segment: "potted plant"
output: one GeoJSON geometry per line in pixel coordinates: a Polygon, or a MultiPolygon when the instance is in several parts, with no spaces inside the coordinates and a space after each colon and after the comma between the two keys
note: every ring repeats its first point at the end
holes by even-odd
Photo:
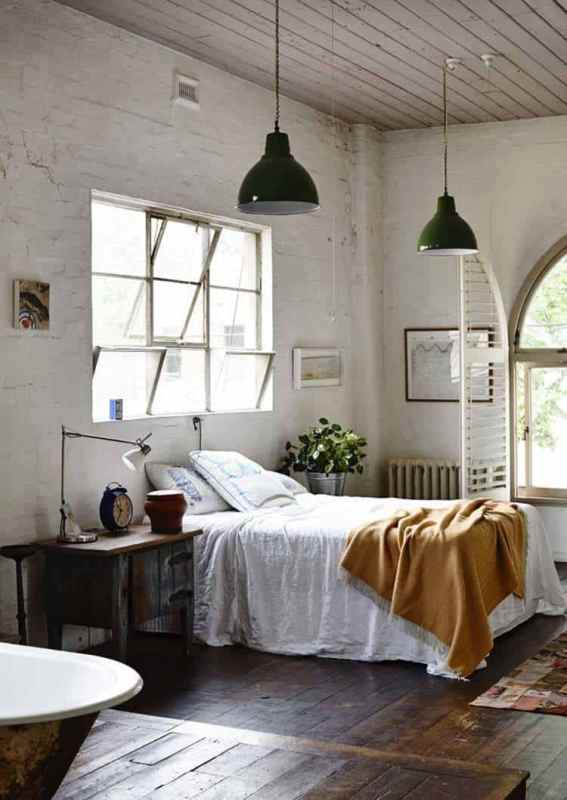
{"type": "Polygon", "coordinates": [[[364,468],[362,462],[366,455],[364,449],[367,443],[366,439],[356,434],[350,429],[343,429],[341,425],[329,422],[327,418],[321,417],[317,424],[298,437],[299,444],[286,443],[286,454],[282,466],[288,473],[291,468],[297,472],[305,472],[311,493],[319,494],[343,495],[347,473],[362,473],[364,468]]]}

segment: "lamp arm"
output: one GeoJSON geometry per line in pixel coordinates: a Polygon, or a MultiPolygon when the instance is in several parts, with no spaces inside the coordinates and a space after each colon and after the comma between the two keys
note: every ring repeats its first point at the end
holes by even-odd
{"type": "Polygon", "coordinates": [[[68,438],[83,438],[113,442],[138,446],[144,443],[153,434],[149,433],[145,437],[134,440],[127,440],[110,437],[85,434],[64,429],[63,432],[63,439],[68,438]]]}

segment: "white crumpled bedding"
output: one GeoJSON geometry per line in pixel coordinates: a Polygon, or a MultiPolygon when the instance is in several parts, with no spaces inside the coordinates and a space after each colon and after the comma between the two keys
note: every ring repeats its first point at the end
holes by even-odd
{"type": "MultiPolygon", "coordinates": [[[[432,636],[398,617],[390,616],[387,605],[350,584],[338,565],[348,531],[366,520],[388,517],[395,509],[424,505],[423,501],[328,496],[307,494],[297,496],[297,505],[251,512],[228,512],[186,517],[186,522],[205,531],[196,541],[196,635],[209,645],[218,646],[239,642],[253,648],[274,653],[312,655],[368,661],[405,660],[426,664],[430,673],[454,677],[446,665],[447,647],[432,636]]],[[[510,596],[495,609],[489,619],[495,636],[506,632],[538,613],[557,615],[565,613],[566,605],[540,515],[534,507],[522,505],[528,524],[528,543],[525,599],[510,596]]],[[[441,501],[427,501],[429,507],[450,505],[441,501]]]]}

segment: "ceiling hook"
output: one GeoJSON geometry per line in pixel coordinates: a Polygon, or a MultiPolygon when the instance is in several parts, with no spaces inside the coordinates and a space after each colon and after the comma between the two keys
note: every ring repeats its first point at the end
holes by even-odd
{"type": "Polygon", "coordinates": [[[488,70],[492,67],[497,56],[497,54],[491,53],[480,54],[480,59],[488,70]]]}
{"type": "Polygon", "coordinates": [[[447,57],[444,62],[445,66],[448,71],[454,71],[456,67],[462,63],[462,59],[457,57],[447,57]]]}

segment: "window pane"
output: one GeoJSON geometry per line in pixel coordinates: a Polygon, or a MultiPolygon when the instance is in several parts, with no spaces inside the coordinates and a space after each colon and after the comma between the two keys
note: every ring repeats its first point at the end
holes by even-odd
{"type": "Polygon", "coordinates": [[[247,349],[254,349],[259,347],[257,332],[257,308],[258,296],[254,293],[217,289],[210,289],[211,342],[211,346],[221,348],[229,348],[239,347],[247,349]]]}
{"type": "MultiPolygon", "coordinates": [[[[257,354],[230,354],[220,351],[212,351],[211,372],[212,410],[240,410],[256,408],[259,394],[266,371],[269,356],[257,354]]],[[[261,407],[271,407],[271,388],[261,407]]]]}
{"type": "Polygon", "coordinates": [[[203,293],[198,286],[189,284],[181,284],[156,280],[153,285],[154,291],[153,335],[155,339],[171,339],[178,341],[182,333],[190,307],[196,292],[198,292],[197,300],[183,341],[194,343],[204,343],[204,310],[203,293]]]}
{"type": "Polygon", "coordinates": [[[551,269],[539,284],[530,302],[525,316],[520,339],[520,347],[537,348],[560,348],[567,347],[567,256],[563,256],[551,269]]]}
{"type": "Polygon", "coordinates": [[[532,416],[531,425],[532,453],[532,486],[546,488],[567,488],[567,471],[565,467],[565,454],[567,450],[567,368],[534,368],[530,370],[531,380],[532,416]]]}
{"type": "MultiPolygon", "coordinates": [[[[210,269],[210,280],[211,284],[231,287],[253,289],[257,289],[256,272],[256,246],[257,238],[256,234],[223,228],[210,269]]],[[[210,240],[212,241],[213,231],[210,231],[210,240]]]]}
{"type": "Polygon", "coordinates": [[[526,426],[525,389],[525,366],[519,363],[516,367],[516,453],[516,478],[518,487],[526,487],[526,439],[525,430],[526,426]]]}
{"type": "Polygon", "coordinates": [[[98,364],[93,379],[93,420],[98,421],[109,420],[109,400],[114,399],[123,399],[123,415],[125,419],[145,416],[147,409],[147,404],[159,361],[159,351],[141,352],[114,352],[102,351],[99,356],[98,364]]]}
{"type": "Polygon", "coordinates": [[[146,275],[146,249],[145,240],[146,216],[143,211],[133,210],[98,202],[92,202],[92,272],[107,272],[141,276],[146,275]]]}
{"type": "Polygon", "coordinates": [[[93,345],[141,345],[146,344],[146,280],[101,276],[94,275],[93,280],[93,345]]]}
{"type": "MultiPolygon", "coordinates": [[[[163,237],[154,261],[154,276],[187,281],[196,281],[200,279],[203,266],[203,227],[199,228],[192,223],[168,220],[163,237]]],[[[158,225],[154,228],[157,236],[158,225]]]]}
{"type": "Polygon", "coordinates": [[[152,409],[152,414],[185,413],[203,411],[206,407],[205,380],[205,351],[199,350],[169,349],[166,355],[152,409]]]}

